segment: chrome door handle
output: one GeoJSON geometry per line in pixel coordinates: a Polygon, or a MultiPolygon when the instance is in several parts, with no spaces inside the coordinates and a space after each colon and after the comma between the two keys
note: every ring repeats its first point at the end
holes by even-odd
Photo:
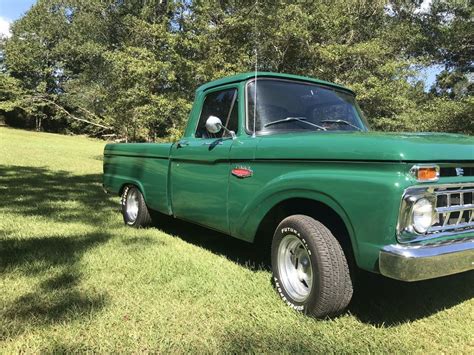
{"type": "Polygon", "coordinates": [[[217,142],[204,142],[203,145],[211,146],[211,145],[215,146],[213,145],[221,145],[224,143],[221,141],[217,142]]]}

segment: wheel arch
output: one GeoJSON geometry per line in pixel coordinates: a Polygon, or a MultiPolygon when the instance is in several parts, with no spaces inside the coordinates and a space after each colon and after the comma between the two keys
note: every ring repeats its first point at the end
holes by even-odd
{"type": "Polygon", "coordinates": [[[146,194],[142,184],[139,181],[135,180],[130,180],[128,181],[122,182],[121,186],[120,186],[118,195],[121,196],[122,196],[124,189],[128,186],[133,186],[139,189],[139,190],[143,196],[143,197],[147,202],[146,194]]]}
{"type": "Polygon", "coordinates": [[[323,224],[330,230],[341,245],[347,257],[355,261],[358,259],[358,248],[353,227],[348,216],[342,207],[334,200],[326,195],[321,195],[315,192],[306,191],[301,193],[284,194],[278,198],[271,198],[272,203],[265,203],[259,207],[266,206],[266,208],[259,208],[260,212],[255,213],[254,216],[258,215],[258,221],[256,225],[250,241],[268,250],[266,247],[270,245],[275,229],[282,220],[290,215],[301,214],[309,216],[319,221],[323,224]]]}

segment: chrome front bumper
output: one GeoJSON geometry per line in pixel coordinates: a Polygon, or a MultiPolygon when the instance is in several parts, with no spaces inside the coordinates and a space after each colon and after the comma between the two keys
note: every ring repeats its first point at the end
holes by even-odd
{"type": "Polygon", "coordinates": [[[379,260],[379,269],[382,275],[399,280],[406,281],[415,281],[439,277],[466,271],[474,270],[474,239],[469,239],[448,244],[428,245],[403,245],[399,244],[389,245],[385,247],[380,251],[379,260]]]}

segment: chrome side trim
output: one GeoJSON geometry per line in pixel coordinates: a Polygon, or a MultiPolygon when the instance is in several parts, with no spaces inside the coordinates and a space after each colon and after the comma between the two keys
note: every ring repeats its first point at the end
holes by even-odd
{"type": "Polygon", "coordinates": [[[379,257],[379,270],[382,275],[399,280],[406,281],[415,281],[429,279],[453,274],[471,270],[474,270],[474,239],[468,239],[461,242],[431,245],[402,245],[398,244],[385,246],[380,252],[379,257]]]}

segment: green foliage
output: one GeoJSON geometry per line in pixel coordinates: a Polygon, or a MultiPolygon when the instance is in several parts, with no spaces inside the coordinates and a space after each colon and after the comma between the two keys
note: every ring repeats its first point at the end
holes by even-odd
{"type": "MultiPolygon", "coordinates": [[[[472,17],[473,7],[470,3],[456,0],[434,1],[432,12],[419,12],[420,0],[352,0],[296,2],[246,1],[239,0],[217,1],[167,1],[39,0],[25,16],[14,23],[11,37],[4,45],[6,75],[13,80],[2,78],[6,97],[18,97],[14,87],[22,91],[24,99],[42,106],[27,114],[63,121],[72,132],[112,136],[122,140],[149,141],[176,139],[184,127],[196,87],[208,81],[227,75],[254,70],[257,49],[259,70],[293,73],[316,77],[349,86],[357,92],[362,107],[374,127],[385,130],[397,129],[406,130],[417,129],[446,130],[441,120],[435,120],[433,107],[455,106],[461,118],[453,118],[458,124],[448,129],[473,134],[472,127],[467,123],[465,106],[472,94],[472,80],[467,75],[472,70],[472,17]],[[435,63],[442,64],[445,68],[431,94],[423,92],[423,85],[413,82],[414,68],[435,63]],[[419,117],[432,121],[419,124],[419,117]]],[[[9,108],[15,107],[15,102],[8,98],[9,108]]]]}
{"type": "Polygon", "coordinates": [[[453,100],[445,97],[436,97],[424,103],[419,107],[415,107],[408,110],[397,117],[397,120],[392,120],[386,119],[380,120],[379,124],[386,127],[389,130],[429,131],[439,131],[443,132],[471,134],[474,132],[474,97],[471,96],[457,100],[453,100]]]}
{"type": "Polygon", "coordinates": [[[2,111],[9,112],[20,106],[21,106],[21,97],[23,96],[23,92],[20,81],[4,73],[0,73],[0,110],[2,111]]]}
{"type": "Polygon", "coordinates": [[[432,56],[434,62],[444,66],[442,73],[438,76],[436,85],[432,89],[433,92],[441,96],[447,96],[451,98],[457,98],[474,95],[474,38],[473,34],[474,22],[474,6],[472,1],[464,0],[434,0],[431,13],[427,17],[425,21],[428,34],[427,38],[430,42],[425,46],[427,50],[432,56]]]}

